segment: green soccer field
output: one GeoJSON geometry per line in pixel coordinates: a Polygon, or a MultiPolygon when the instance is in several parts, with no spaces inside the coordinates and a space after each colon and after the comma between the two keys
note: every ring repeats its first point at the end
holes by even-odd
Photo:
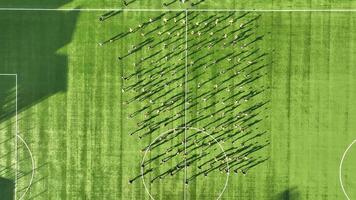
{"type": "Polygon", "coordinates": [[[36,199],[125,199],[174,199],[319,200],[356,199],[356,137],[356,106],[354,102],[356,95],[356,19],[356,2],[343,0],[339,2],[308,1],[237,1],[231,0],[217,1],[205,0],[201,4],[191,7],[192,0],[184,4],[176,2],[166,7],[161,5],[171,0],[138,0],[127,6],[130,10],[121,11],[103,21],[98,20],[111,10],[126,7],[122,1],[101,1],[65,0],[54,3],[40,0],[26,1],[0,1],[0,199],[9,200],[36,199]],[[233,11],[215,10],[200,12],[199,9],[237,9],[233,11]]]}

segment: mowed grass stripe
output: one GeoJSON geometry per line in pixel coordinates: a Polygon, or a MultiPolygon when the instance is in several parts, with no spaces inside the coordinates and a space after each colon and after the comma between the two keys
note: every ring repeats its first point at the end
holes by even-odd
{"type": "Polygon", "coordinates": [[[289,56],[291,36],[290,37],[291,29],[291,13],[273,13],[272,39],[271,44],[274,51],[273,54],[272,74],[271,97],[271,132],[272,136],[271,147],[272,151],[271,156],[271,160],[272,178],[271,182],[277,183],[270,186],[270,192],[273,194],[277,194],[285,188],[288,188],[288,183],[287,179],[289,167],[288,152],[288,140],[283,138],[288,138],[288,113],[287,111],[289,103],[286,95],[288,94],[288,66],[291,58],[289,56]],[[284,150],[284,154],[280,152],[284,150]],[[272,111],[279,111],[277,113],[272,111]]]}

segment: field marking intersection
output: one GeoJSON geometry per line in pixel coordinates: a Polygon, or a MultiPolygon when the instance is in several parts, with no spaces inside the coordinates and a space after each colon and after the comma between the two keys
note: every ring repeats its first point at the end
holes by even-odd
{"type": "Polygon", "coordinates": [[[157,137],[152,141],[144,152],[144,154],[141,163],[141,178],[145,189],[147,194],[148,194],[150,199],[152,200],[156,200],[152,195],[150,192],[150,189],[147,187],[144,176],[145,175],[144,166],[145,161],[147,154],[150,150],[151,146],[164,135],[169,132],[172,131],[174,131],[180,129],[192,129],[196,131],[198,131],[206,135],[214,140],[219,146],[224,155],[226,161],[227,169],[226,178],[224,186],[219,194],[219,195],[216,200],[220,200],[227,187],[229,181],[230,171],[229,159],[223,147],[217,139],[213,136],[207,132],[201,129],[193,127],[179,127],[171,129],[170,129],[164,132],[157,137]]]}
{"type": "Polygon", "coordinates": [[[14,194],[14,199],[16,200],[20,200],[24,199],[25,196],[29,190],[32,185],[33,179],[34,181],[35,171],[35,163],[32,151],[31,150],[25,140],[21,137],[19,133],[18,118],[18,75],[16,74],[0,74],[0,76],[14,76],[16,84],[15,85],[15,135],[15,178],[14,183],[15,181],[14,194]],[[32,169],[31,178],[28,185],[22,195],[18,198],[17,199],[18,179],[19,166],[18,161],[18,139],[20,139],[23,144],[24,144],[30,155],[32,165],[32,169]]]}

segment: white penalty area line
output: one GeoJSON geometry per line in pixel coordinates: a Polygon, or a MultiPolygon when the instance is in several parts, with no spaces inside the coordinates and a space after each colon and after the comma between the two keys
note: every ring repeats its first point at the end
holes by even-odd
{"type": "Polygon", "coordinates": [[[76,11],[90,12],[111,11],[136,12],[183,12],[187,10],[190,12],[356,12],[356,9],[191,9],[187,8],[181,9],[168,9],[170,8],[162,9],[149,9],[141,8],[143,9],[137,8],[14,8],[8,7],[10,8],[0,8],[0,11],[69,11],[67,12],[76,11]]]}
{"type": "Polygon", "coordinates": [[[18,136],[19,138],[18,131],[18,81],[17,74],[0,74],[0,76],[14,76],[15,78],[16,85],[15,88],[16,97],[15,98],[15,115],[16,113],[15,120],[15,182],[14,195],[14,199],[17,200],[17,188],[18,170],[19,170],[18,163],[18,136]]]}

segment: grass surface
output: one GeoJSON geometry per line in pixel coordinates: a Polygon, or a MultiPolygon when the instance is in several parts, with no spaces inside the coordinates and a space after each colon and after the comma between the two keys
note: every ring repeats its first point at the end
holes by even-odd
{"type": "MultiPolygon", "coordinates": [[[[330,0],[329,1],[323,0],[289,0],[291,1],[279,0],[227,0],[215,1],[207,0],[197,6],[200,8],[214,8],[219,9],[223,8],[228,9],[234,8],[241,9],[239,8],[258,9],[327,9],[331,8],[336,9],[344,9],[355,8],[356,2],[349,0],[340,0],[336,1],[330,0]]],[[[59,7],[70,8],[74,8],[78,7],[83,8],[123,8],[124,6],[123,1],[119,0],[86,1],[84,0],[59,0],[55,1],[37,0],[4,0],[0,2],[0,7],[14,7],[37,8],[55,8],[59,7]]],[[[165,3],[171,2],[171,0],[137,0],[128,6],[130,8],[162,8],[162,4],[165,3]]],[[[190,7],[189,1],[183,5],[176,3],[172,4],[169,8],[177,8],[190,7]]],[[[190,2],[198,2],[193,0],[190,2]]]]}
{"type": "MultiPolygon", "coordinates": [[[[122,84],[121,76],[133,69],[131,65],[136,58],[130,58],[121,63],[116,60],[118,55],[126,53],[129,45],[137,42],[140,38],[131,37],[108,47],[99,47],[97,43],[123,30],[126,30],[157,14],[151,13],[122,13],[104,23],[97,21],[102,12],[44,12],[0,11],[0,45],[0,73],[17,73],[19,80],[19,133],[30,146],[37,165],[35,180],[25,199],[148,199],[141,181],[129,185],[128,180],[139,173],[142,154],[139,150],[148,143],[128,135],[135,127],[135,122],[126,118],[135,108],[121,104],[127,97],[121,92],[122,84]]],[[[356,92],[355,50],[356,40],[356,13],[287,12],[263,12],[257,31],[267,35],[259,46],[269,53],[272,63],[268,68],[268,75],[264,81],[270,88],[266,95],[270,100],[267,119],[263,125],[269,131],[268,138],[271,143],[265,151],[269,160],[251,171],[247,176],[232,175],[222,199],[272,199],[276,200],[293,199],[328,200],[345,199],[339,184],[339,166],[341,157],[349,144],[356,138],[355,133],[356,107],[353,102],[356,92]]],[[[7,167],[14,162],[13,144],[7,141],[14,133],[14,115],[12,106],[1,105],[2,116],[0,140],[5,142],[0,144],[1,153],[0,164],[7,167]]],[[[189,193],[189,199],[213,199],[225,181],[221,174],[216,174],[207,181],[198,182],[189,193]]],[[[152,191],[158,199],[183,199],[183,176],[153,186],[152,191]]],[[[18,181],[17,197],[22,195],[30,179],[31,165],[28,152],[19,141],[19,165],[21,177],[18,181]]],[[[342,173],[351,199],[356,198],[356,178],[354,173],[356,166],[354,145],[346,158],[342,173]]],[[[0,76],[1,96],[0,102],[7,102],[6,98],[13,98],[14,81],[10,78],[0,76]]],[[[111,6],[111,2],[103,3],[75,1],[56,5],[37,3],[43,7],[81,5],[85,7],[111,6]]],[[[327,7],[333,3],[322,4],[314,1],[308,4],[293,2],[298,8],[327,7]]],[[[271,4],[259,2],[256,7],[289,7],[292,3],[275,2],[271,4]]],[[[13,174],[1,175],[0,185],[14,179],[13,174]]],[[[344,1],[337,6],[352,6],[352,2],[344,1]]],[[[10,7],[23,5],[16,2],[3,4],[10,7]]],[[[206,7],[218,7],[213,3],[204,3],[206,7]]],[[[142,3],[142,7],[149,5],[155,7],[156,3],[142,3]]],[[[222,6],[237,5],[232,0],[222,6]]],[[[251,6],[253,2],[246,2],[243,6],[251,6]]]]}

